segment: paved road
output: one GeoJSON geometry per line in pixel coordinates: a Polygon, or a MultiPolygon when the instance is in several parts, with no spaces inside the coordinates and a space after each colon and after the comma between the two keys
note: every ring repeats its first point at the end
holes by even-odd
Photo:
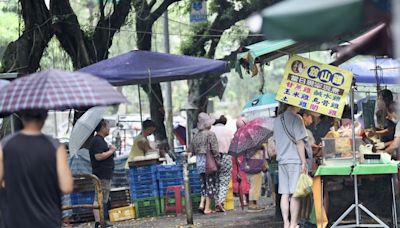
{"type": "MultiPolygon", "coordinates": [[[[235,210],[224,212],[226,213],[217,213],[210,215],[206,215],[194,214],[194,226],[186,226],[186,218],[184,215],[174,216],[163,216],[159,217],[130,220],[114,223],[114,227],[119,228],[135,227],[146,228],[158,227],[166,228],[201,227],[247,227],[251,226],[251,228],[262,227],[275,228],[282,227],[282,223],[274,218],[275,208],[271,206],[271,200],[264,197],[260,205],[268,208],[261,212],[248,212],[239,208],[239,202],[235,199],[235,210]]],[[[93,223],[87,223],[78,225],[79,228],[86,228],[93,227],[93,223]]]]}

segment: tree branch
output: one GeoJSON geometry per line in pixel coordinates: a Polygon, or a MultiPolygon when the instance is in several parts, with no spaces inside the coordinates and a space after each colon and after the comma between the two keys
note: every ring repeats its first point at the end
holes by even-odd
{"type": "Polygon", "coordinates": [[[99,21],[96,27],[93,37],[93,42],[95,47],[96,53],[96,61],[100,61],[100,60],[108,58],[108,50],[112,44],[112,40],[115,34],[121,27],[125,22],[126,19],[129,14],[131,8],[131,4],[132,0],[120,0],[114,7],[113,13],[109,16],[104,19],[99,21]]]}
{"type": "Polygon", "coordinates": [[[2,67],[1,72],[18,72],[24,74],[35,72],[40,66],[40,60],[44,51],[53,35],[51,28],[51,22],[50,13],[47,8],[45,2],[42,0],[21,0],[22,14],[25,24],[23,34],[15,41],[10,43],[5,50],[3,59],[2,60],[2,67]]]}
{"type": "Polygon", "coordinates": [[[89,42],[88,41],[80,27],[80,25],[76,15],[73,10],[69,2],[64,0],[51,0],[50,5],[51,10],[53,17],[53,29],[55,34],[60,42],[63,49],[68,53],[72,60],[75,69],[79,69],[92,63],[89,52],[85,44],[89,42]]]}
{"type": "Polygon", "coordinates": [[[176,2],[181,1],[179,0],[164,0],[157,9],[154,10],[150,15],[150,21],[153,23],[165,12],[170,5],[176,2]]]}

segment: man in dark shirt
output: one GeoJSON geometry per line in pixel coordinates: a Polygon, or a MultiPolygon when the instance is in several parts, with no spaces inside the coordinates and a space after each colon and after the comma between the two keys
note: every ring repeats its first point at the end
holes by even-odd
{"type": "Polygon", "coordinates": [[[66,194],[72,192],[73,188],[73,179],[67,161],[67,155],[65,146],[55,139],[42,133],[41,130],[47,117],[47,110],[32,110],[18,113],[23,122],[24,128],[20,131],[3,139],[0,144],[0,191],[2,195],[0,203],[3,214],[5,228],[33,227],[50,228],[57,228],[61,227],[61,199],[62,193],[66,194]]]}
{"type": "MultiPolygon", "coordinates": [[[[107,204],[111,187],[111,180],[113,175],[114,167],[114,155],[116,148],[112,145],[108,146],[104,138],[109,134],[110,128],[109,124],[106,120],[102,119],[95,129],[96,133],[97,133],[92,140],[89,150],[92,167],[92,173],[98,177],[101,181],[103,197],[103,202],[104,208],[107,204]]],[[[99,210],[93,210],[94,215],[96,223],[95,224],[95,228],[100,227],[100,222],[99,210]]],[[[96,193],[94,205],[97,205],[97,191],[96,193]]],[[[112,225],[107,225],[108,228],[112,225]]]]}

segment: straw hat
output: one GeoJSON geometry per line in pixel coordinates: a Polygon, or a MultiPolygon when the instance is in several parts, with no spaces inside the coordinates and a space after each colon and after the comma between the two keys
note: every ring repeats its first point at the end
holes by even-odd
{"type": "Polygon", "coordinates": [[[208,113],[201,112],[198,116],[198,120],[197,127],[199,130],[203,130],[209,128],[214,124],[215,120],[216,119],[212,117],[207,114],[208,113]]]}

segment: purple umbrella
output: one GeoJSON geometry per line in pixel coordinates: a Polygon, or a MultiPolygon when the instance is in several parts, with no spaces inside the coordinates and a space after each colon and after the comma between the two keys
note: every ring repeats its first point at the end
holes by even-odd
{"type": "Polygon", "coordinates": [[[128,102],[126,98],[112,87],[108,82],[104,80],[86,73],[76,72],[68,72],[57,70],[49,70],[31,74],[31,75],[19,78],[13,81],[7,86],[0,91],[0,114],[5,115],[18,111],[34,109],[59,110],[85,108],[96,106],[104,106],[128,102]]]}

